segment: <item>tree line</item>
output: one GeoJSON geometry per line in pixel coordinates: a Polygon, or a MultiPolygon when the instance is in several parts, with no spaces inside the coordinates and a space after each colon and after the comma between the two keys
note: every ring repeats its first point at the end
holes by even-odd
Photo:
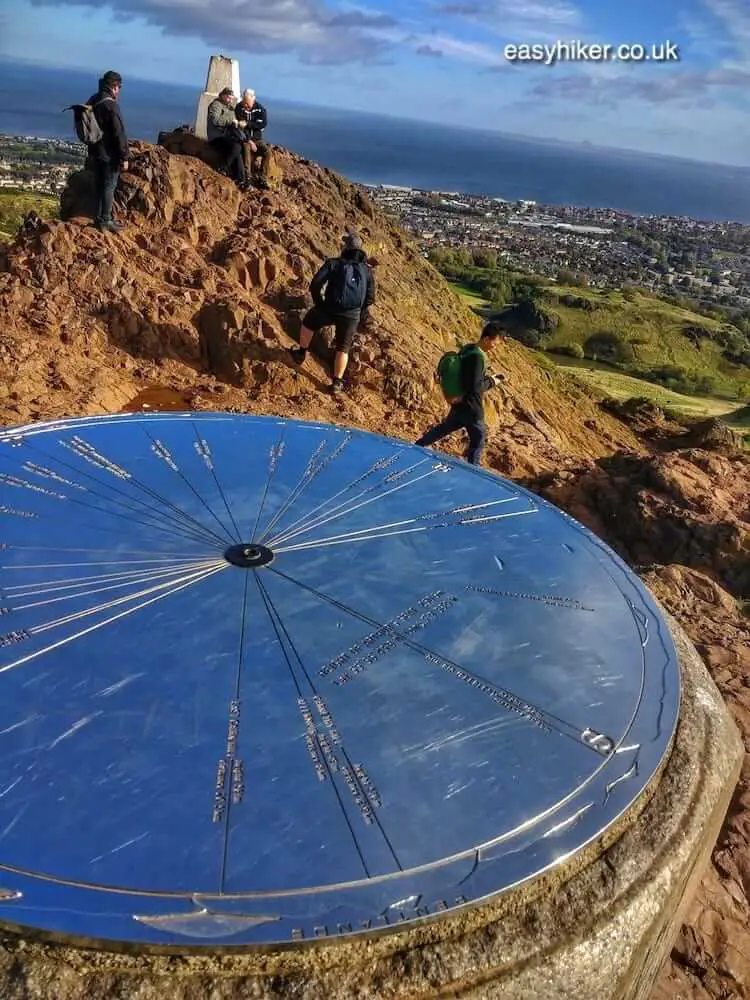
{"type": "Polygon", "coordinates": [[[548,282],[544,278],[512,271],[499,263],[496,251],[490,248],[477,247],[473,249],[438,247],[429,250],[428,259],[447,279],[461,284],[489,302],[491,309],[498,309],[512,302],[530,301],[537,302],[542,296],[542,288],[548,282]]]}

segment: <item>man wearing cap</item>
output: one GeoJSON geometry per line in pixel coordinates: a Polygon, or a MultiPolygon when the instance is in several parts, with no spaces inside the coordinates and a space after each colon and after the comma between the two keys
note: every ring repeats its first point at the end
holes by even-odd
{"type": "Polygon", "coordinates": [[[512,318],[507,309],[505,318],[500,317],[485,326],[477,344],[467,345],[458,353],[461,361],[460,376],[462,395],[449,399],[450,409],[445,419],[426,432],[415,444],[421,446],[429,446],[458,430],[465,430],[468,438],[465,460],[471,464],[480,465],[487,437],[483,398],[485,392],[505,380],[503,375],[491,375],[487,373],[487,352],[506,332],[512,318]]]}
{"type": "Polygon", "coordinates": [[[242,190],[248,186],[243,160],[243,145],[244,135],[239,126],[234,110],[236,101],[232,89],[228,87],[222,90],[209,106],[207,112],[207,136],[209,144],[218,151],[222,159],[221,170],[234,179],[242,190]]]}
{"type": "Polygon", "coordinates": [[[289,350],[295,363],[304,364],[314,333],[330,324],[335,326],[335,352],[331,392],[335,395],[343,391],[343,380],[355,334],[360,326],[366,324],[370,306],[375,302],[375,282],[361,239],[355,233],[347,233],[342,242],[342,251],[339,257],[327,259],[312,280],[309,287],[315,304],[303,318],[298,347],[289,350]]]}
{"type": "Polygon", "coordinates": [[[107,71],[98,81],[98,92],[86,103],[92,107],[93,114],[103,134],[101,139],[89,147],[89,164],[93,169],[95,180],[96,207],[95,226],[102,231],[120,232],[123,227],[112,219],[113,201],[121,170],[128,170],[128,142],[118,103],[122,82],[120,74],[114,71],[107,71]]]}
{"type": "Polygon", "coordinates": [[[271,163],[271,147],[263,141],[263,131],[267,125],[267,112],[265,107],[257,101],[255,93],[252,89],[245,89],[241,101],[236,105],[235,112],[236,118],[244,127],[246,141],[243,146],[244,163],[247,177],[254,180],[258,187],[265,190],[269,188],[268,180],[271,163]],[[260,160],[260,170],[256,169],[260,160]]]}

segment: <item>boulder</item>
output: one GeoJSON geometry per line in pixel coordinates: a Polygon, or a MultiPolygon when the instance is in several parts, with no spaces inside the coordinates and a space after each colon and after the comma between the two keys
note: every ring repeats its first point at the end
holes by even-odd
{"type": "Polygon", "coordinates": [[[172,154],[193,157],[200,160],[214,169],[218,169],[221,163],[221,156],[205,139],[199,138],[195,133],[179,128],[167,133],[159,133],[159,145],[172,154]]]}
{"type": "Polygon", "coordinates": [[[60,202],[60,218],[65,221],[80,217],[94,219],[97,210],[94,175],[88,168],[75,172],[69,176],[67,184],[61,195],[60,202]]]}
{"type": "Polygon", "coordinates": [[[242,363],[242,350],[239,340],[244,318],[241,311],[224,303],[217,302],[204,305],[195,316],[195,323],[199,336],[201,363],[205,370],[228,382],[237,385],[241,383],[242,363]]]}
{"type": "Polygon", "coordinates": [[[742,450],[742,436],[720,420],[715,418],[710,418],[694,425],[686,437],[684,442],[690,447],[698,448],[730,454],[742,450]]]}

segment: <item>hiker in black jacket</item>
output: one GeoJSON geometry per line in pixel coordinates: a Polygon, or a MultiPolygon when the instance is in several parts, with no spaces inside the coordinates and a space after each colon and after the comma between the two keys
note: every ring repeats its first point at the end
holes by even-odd
{"type": "Polygon", "coordinates": [[[348,233],[343,239],[341,257],[326,260],[311,282],[310,289],[315,304],[303,318],[298,348],[289,349],[293,360],[299,364],[304,363],[314,333],[330,324],[335,326],[335,354],[331,392],[338,395],[343,389],[343,378],[356,331],[367,324],[370,306],[375,302],[375,280],[360,238],[356,234],[348,233]]]}
{"type": "Polygon", "coordinates": [[[259,188],[267,190],[269,186],[268,178],[271,165],[271,149],[268,143],[263,141],[263,131],[267,125],[267,109],[257,101],[254,90],[246,89],[243,93],[242,100],[235,106],[235,115],[238,121],[243,124],[246,141],[243,145],[243,156],[247,175],[259,188]]]}
{"type": "Polygon", "coordinates": [[[118,103],[122,82],[121,74],[108,70],[99,81],[98,92],[86,102],[92,106],[94,116],[103,133],[101,140],[89,147],[89,161],[94,170],[97,207],[95,221],[96,227],[101,230],[119,232],[123,227],[112,220],[112,209],[115,192],[121,171],[128,169],[128,142],[118,103]]]}
{"type": "Polygon", "coordinates": [[[502,321],[492,321],[485,326],[477,344],[469,345],[460,352],[461,362],[460,376],[462,395],[449,399],[450,409],[445,419],[429,430],[415,444],[422,446],[428,446],[461,429],[465,429],[468,436],[468,446],[464,457],[469,464],[479,465],[486,442],[487,428],[485,421],[483,398],[485,392],[504,380],[502,375],[488,375],[486,368],[486,352],[506,333],[507,327],[502,325],[502,321]]]}

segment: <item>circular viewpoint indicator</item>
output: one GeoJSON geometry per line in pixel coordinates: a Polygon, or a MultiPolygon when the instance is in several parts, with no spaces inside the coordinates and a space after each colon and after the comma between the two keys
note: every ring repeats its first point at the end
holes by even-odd
{"type": "Polygon", "coordinates": [[[162,946],[274,945],[387,930],[484,901],[561,863],[605,831],[644,790],[669,750],[679,710],[679,667],[666,624],[648,592],[613,552],[577,522],[509,481],[431,451],[363,432],[273,418],[174,413],[78,419],[5,430],[0,443],[0,922],[90,940],[162,946]]]}

